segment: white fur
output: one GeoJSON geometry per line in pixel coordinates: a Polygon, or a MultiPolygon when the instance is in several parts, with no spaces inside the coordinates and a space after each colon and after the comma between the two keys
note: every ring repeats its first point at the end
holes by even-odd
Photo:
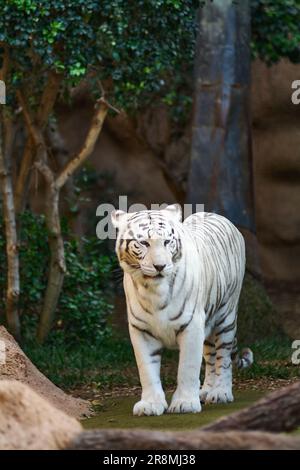
{"type": "Polygon", "coordinates": [[[204,356],[207,363],[204,385],[201,391],[201,400],[207,403],[229,402],[233,400],[232,389],[232,370],[231,359],[236,329],[237,305],[243,278],[245,262],[244,241],[237,229],[225,218],[214,214],[198,213],[188,218],[181,224],[181,213],[177,206],[173,205],[162,211],[148,211],[132,214],[116,211],[112,216],[113,223],[119,230],[116,248],[120,263],[124,271],[124,287],[126,295],[130,336],[134,350],[142,387],[142,400],[135,404],[133,411],[135,415],[160,415],[168,408],[160,379],[160,355],[156,352],[163,347],[180,349],[177,383],[177,387],[168,410],[171,413],[201,412],[200,395],[200,371],[204,347],[204,356]],[[141,238],[134,242],[127,243],[126,238],[135,238],[138,234],[141,238]],[[156,267],[164,266],[160,278],[156,267]],[[159,221],[165,226],[160,228],[159,221]],[[182,242],[179,250],[179,238],[182,242]],[[174,234],[169,236],[172,229],[174,234]]]}

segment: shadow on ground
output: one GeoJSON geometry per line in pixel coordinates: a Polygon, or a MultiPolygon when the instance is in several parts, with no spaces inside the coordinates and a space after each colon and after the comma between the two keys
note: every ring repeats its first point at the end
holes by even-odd
{"type": "MultiPolygon", "coordinates": [[[[166,430],[178,430],[191,429],[203,426],[221,417],[248,406],[263,396],[265,392],[257,390],[253,391],[239,391],[235,393],[235,402],[229,404],[209,405],[203,406],[201,413],[193,414],[166,414],[162,416],[136,417],[132,415],[132,410],[134,403],[139,400],[137,396],[131,397],[111,397],[103,400],[97,407],[97,416],[87,419],[82,422],[85,429],[102,428],[136,428],[166,430]]],[[[170,395],[167,400],[170,402],[170,395]]]]}

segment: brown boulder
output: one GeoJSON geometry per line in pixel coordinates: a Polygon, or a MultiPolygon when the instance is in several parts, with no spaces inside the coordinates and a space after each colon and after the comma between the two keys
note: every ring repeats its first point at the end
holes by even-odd
{"type": "Polygon", "coordinates": [[[27,386],[18,381],[6,380],[0,381],[0,450],[56,450],[65,448],[82,430],[80,423],[75,419],[58,410],[32,390],[27,386]]]}
{"type": "Polygon", "coordinates": [[[0,374],[0,385],[2,380],[16,380],[28,385],[37,393],[48,401],[57,408],[63,411],[70,416],[79,418],[90,414],[90,406],[88,402],[84,400],[70,396],[57,387],[38,370],[26,356],[12,336],[7,331],[3,326],[0,326],[1,361],[0,374]]]}
{"type": "Polygon", "coordinates": [[[300,249],[300,213],[299,209],[300,199],[300,161],[299,157],[300,135],[299,131],[300,105],[293,104],[291,100],[292,89],[291,85],[293,81],[300,78],[300,65],[296,65],[286,61],[282,61],[270,68],[257,60],[253,65],[252,96],[253,129],[254,171],[257,228],[263,274],[266,281],[275,281],[299,283],[300,279],[300,267],[299,263],[300,249]]]}

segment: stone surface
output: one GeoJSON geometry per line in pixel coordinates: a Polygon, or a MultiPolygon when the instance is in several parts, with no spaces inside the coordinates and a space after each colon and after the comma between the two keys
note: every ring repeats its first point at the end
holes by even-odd
{"type": "Polygon", "coordinates": [[[53,450],[62,449],[69,445],[70,441],[82,430],[80,423],[75,419],[67,415],[53,406],[28,387],[20,382],[11,380],[0,380],[0,450],[53,450]]]}
{"type": "Polygon", "coordinates": [[[300,142],[300,105],[294,105],[291,101],[291,87],[292,81],[300,78],[300,66],[292,64],[287,61],[283,61],[271,68],[259,62],[255,62],[253,66],[252,100],[255,191],[256,219],[261,261],[264,278],[270,281],[300,282],[300,266],[299,262],[300,252],[300,162],[299,154],[300,142]]]}
{"type": "MultiPolygon", "coordinates": [[[[269,68],[257,60],[252,65],[252,100],[255,201],[256,219],[263,278],[272,281],[300,282],[300,265],[298,261],[300,254],[300,160],[299,156],[300,140],[300,105],[293,105],[291,101],[291,82],[300,78],[300,65],[295,65],[285,60],[269,68]]],[[[191,123],[178,134],[174,135],[169,116],[164,106],[148,109],[134,120],[122,114],[116,117],[109,117],[90,160],[96,171],[112,175],[114,181],[109,185],[115,199],[118,194],[127,194],[130,202],[139,202],[147,204],[167,202],[171,203],[178,199],[183,203],[190,155],[191,123]]],[[[92,107],[87,100],[81,98],[72,109],[64,108],[60,110],[60,125],[71,152],[75,151],[83,141],[91,115],[92,107]]],[[[85,208],[90,207],[94,214],[97,206],[101,201],[101,185],[98,182],[91,184],[91,201],[85,208]]],[[[105,195],[105,203],[109,198],[105,195]]],[[[79,225],[85,220],[81,219],[79,225]]]]}
{"type": "MultiPolygon", "coordinates": [[[[300,312],[294,292],[300,281],[300,175],[300,160],[299,156],[300,140],[300,107],[291,103],[291,82],[300,78],[300,65],[295,65],[283,60],[270,68],[258,61],[252,63],[252,82],[253,150],[256,223],[262,277],[272,287],[272,294],[281,291],[284,282],[284,290],[287,294],[277,304],[281,306],[284,302],[282,319],[289,323],[288,332],[294,331],[297,326],[300,312]]],[[[97,173],[108,174],[110,179],[106,184],[105,179],[97,178],[83,195],[89,197],[91,201],[82,203],[75,229],[80,235],[88,229],[94,233],[96,207],[103,202],[118,204],[118,194],[128,195],[129,203],[140,202],[148,206],[152,203],[173,202],[184,202],[190,154],[191,122],[183,129],[175,129],[171,126],[168,113],[162,106],[147,109],[134,119],[123,115],[108,118],[89,162],[97,173]]],[[[61,128],[71,153],[79,148],[84,139],[93,107],[82,94],[72,109],[63,107],[59,111],[61,128]]],[[[36,208],[42,199],[33,192],[36,208]]]]}
{"type": "Polygon", "coordinates": [[[48,401],[57,408],[63,411],[70,416],[78,418],[90,415],[90,406],[88,402],[84,400],[70,396],[57,387],[38,370],[26,356],[12,336],[7,331],[3,326],[0,326],[1,355],[0,374],[0,386],[3,380],[16,380],[29,386],[33,390],[48,401]]]}

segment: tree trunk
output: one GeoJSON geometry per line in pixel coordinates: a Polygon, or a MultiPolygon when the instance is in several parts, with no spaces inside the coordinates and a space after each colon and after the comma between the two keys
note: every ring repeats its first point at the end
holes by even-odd
{"type": "MultiPolygon", "coordinates": [[[[47,140],[51,149],[52,154],[52,158],[55,162],[56,169],[59,172],[66,166],[71,156],[64,139],[56,122],[48,126],[47,131],[47,140]]],[[[63,188],[62,187],[61,199],[68,222],[72,231],[76,224],[74,220],[78,215],[78,210],[77,206],[78,202],[78,198],[76,194],[73,175],[71,175],[66,182],[63,188]]]]}
{"type": "Polygon", "coordinates": [[[66,267],[65,263],[64,244],[61,229],[59,210],[59,189],[57,189],[54,183],[47,184],[46,199],[46,210],[45,217],[49,240],[50,254],[50,262],[47,286],[44,299],[38,330],[37,337],[40,342],[44,341],[51,328],[63,283],[66,267]]]}
{"type": "Polygon", "coordinates": [[[259,270],[255,232],[252,163],[250,108],[249,104],[250,88],[250,13],[249,0],[234,3],[230,0],[214,0],[199,9],[199,28],[195,69],[195,77],[196,83],[195,94],[191,158],[187,199],[190,204],[204,204],[205,210],[215,212],[225,216],[241,229],[245,236],[250,270],[257,274],[259,270]]]}
{"type": "Polygon", "coordinates": [[[300,424],[300,381],[294,384],[273,392],[244,410],[237,412],[212,423],[202,429],[210,431],[241,430],[255,430],[275,432],[289,432],[298,428],[300,424]]]}
{"type": "Polygon", "coordinates": [[[47,186],[46,197],[46,221],[49,237],[49,243],[51,255],[47,287],[38,330],[38,341],[43,342],[49,332],[62,288],[66,266],[65,267],[64,246],[61,230],[59,211],[59,198],[61,189],[77,170],[91,154],[100,133],[109,108],[111,107],[103,97],[98,100],[88,133],[84,142],[79,152],[70,160],[66,164],[56,176],[48,164],[48,156],[47,149],[42,129],[34,123],[26,102],[21,91],[17,91],[17,96],[22,109],[25,122],[36,149],[36,159],[35,166],[44,177],[47,186]]]}
{"type": "Polygon", "coordinates": [[[50,330],[53,319],[62,287],[66,268],[64,254],[64,247],[60,224],[59,209],[59,195],[62,188],[75,172],[91,154],[93,150],[98,137],[102,129],[103,124],[109,108],[108,104],[104,99],[100,99],[98,103],[87,135],[83,145],[79,152],[70,160],[66,164],[56,177],[52,173],[50,177],[51,170],[43,164],[42,158],[37,166],[44,175],[47,183],[46,220],[49,236],[49,243],[51,254],[51,260],[49,272],[48,283],[38,331],[38,341],[43,342],[50,330]]]}
{"type": "MultiPolygon", "coordinates": [[[[27,192],[29,185],[29,175],[32,167],[35,154],[35,147],[31,136],[29,133],[25,146],[23,156],[21,162],[20,169],[16,184],[15,193],[15,203],[16,213],[18,214],[25,209],[27,192]]],[[[48,80],[41,98],[41,102],[36,117],[38,127],[43,131],[47,124],[59,91],[60,86],[64,75],[53,72],[49,72],[48,80]]]]}
{"type": "Polygon", "coordinates": [[[34,148],[31,138],[28,138],[26,141],[23,154],[21,160],[19,173],[17,179],[15,190],[15,209],[17,214],[21,213],[24,209],[26,204],[26,198],[27,192],[29,185],[28,181],[29,177],[30,169],[32,165],[33,156],[34,148]]]}
{"type": "Polygon", "coordinates": [[[19,267],[19,259],[17,237],[15,213],[13,193],[13,188],[11,170],[11,151],[13,134],[12,123],[9,118],[3,118],[4,111],[2,112],[0,123],[0,172],[4,223],[5,227],[7,262],[7,281],[6,304],[6,314],[8,329],[18,341],[20,338],[20,323],[19,319],[18,306],[20,290],[19,267]],[[5,133],[5,143],[3,146],[3,126],[5,133]]]}
{"type": "Polygon", "coordinates": [[[300,449],[300,438],[269,433],[232,431],[226,432],[208,432],[196,430],[187,432],[167,432],[157,431],[135,430],[130,429],[122,430],[117,429],[113,430],[93,430],[83,432],[76,436],[67,449],[76,450],[166,450],[273,450],[283,450],[300,449]]]}

